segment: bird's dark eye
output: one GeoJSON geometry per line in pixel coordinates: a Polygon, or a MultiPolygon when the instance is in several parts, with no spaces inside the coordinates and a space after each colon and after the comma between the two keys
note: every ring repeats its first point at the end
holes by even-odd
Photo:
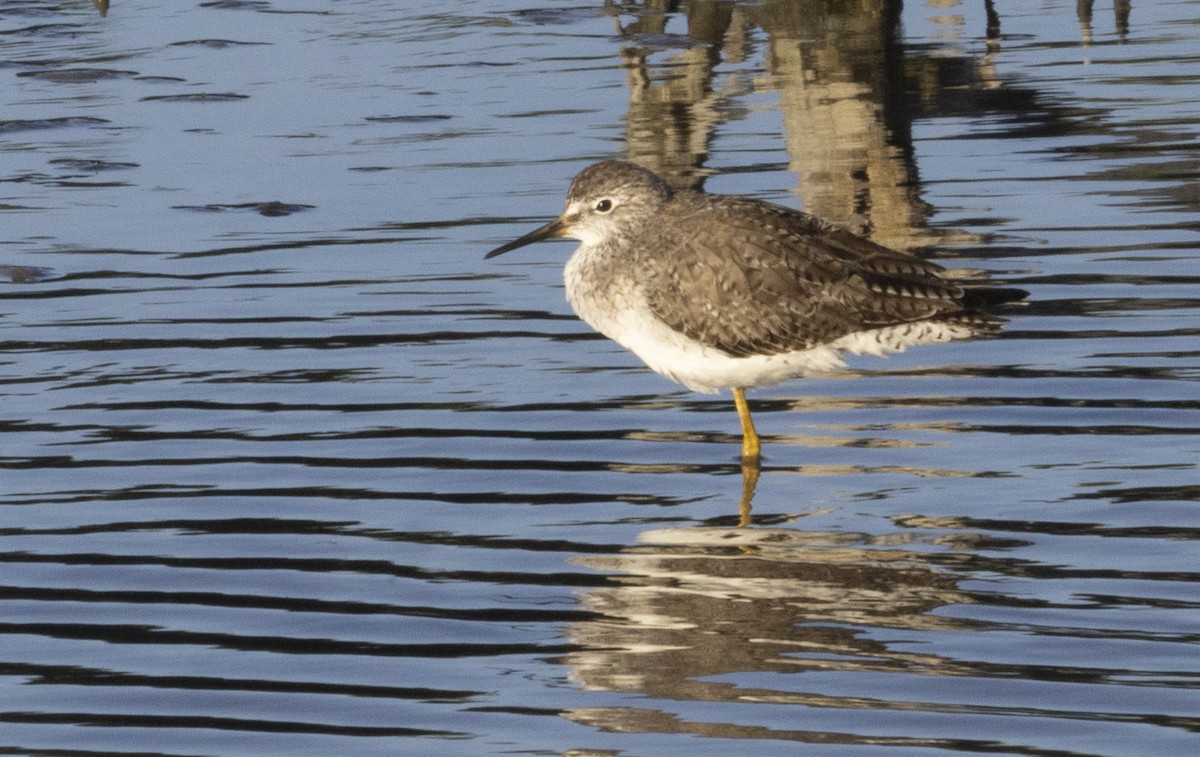
{"type": "Polygon", "coordinates": [[[614,203],[609,199],[605,198],[598,201],[595,206],[595,210],[600,213],[608,213],[613,209],[614,203]]]}

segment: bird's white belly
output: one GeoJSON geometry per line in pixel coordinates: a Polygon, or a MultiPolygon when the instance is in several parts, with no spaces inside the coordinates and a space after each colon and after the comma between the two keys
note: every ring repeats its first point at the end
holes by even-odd
{"type": "Polygon", "coordinates": [[[826,346],[780,354],[735,357],[701,343],[671,329],[645,309],[626,312],[626,316],[617,320],[611,334],[596,326],[600,331],[639,356],[651,369],[695,391],[711,393],[723,388],[741,387],[748,388],[771,385],[796,377],[840,367],[844,364],[835,348],[826,346]]]}

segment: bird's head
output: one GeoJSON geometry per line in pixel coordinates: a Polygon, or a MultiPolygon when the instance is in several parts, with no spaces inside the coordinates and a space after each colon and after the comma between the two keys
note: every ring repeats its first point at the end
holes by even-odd
{"type": "Polygon", "coordinates": [[[652,218],[673,194],[665,181],[651,171],[625,161],[604,161],[588,167],[577,175],[570,186],[564,210],[560,216],[539,228],[487,253],[488,259],[544,239],[564,237],[578,239],[586,245],[599,244],[611,238],[634,234],[647,219],[652,218]]]}

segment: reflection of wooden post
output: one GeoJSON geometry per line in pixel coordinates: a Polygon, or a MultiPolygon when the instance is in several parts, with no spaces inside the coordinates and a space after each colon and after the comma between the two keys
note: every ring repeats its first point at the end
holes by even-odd
{"type": "MultiPolygon", "coordinates": [[[[1094,0],[1077,0],[1076,10],[1081,32],[1081,38],[1083,46],[1090,46],[1093,41],[1093,10],[1094,0]]],[[[1131,0],[1115,0],[1113,9],[1115,30],[1120,41],[1125,41],[1129,31],[1129,18],[1131,10],[1131,0]]]]}
{"type": "MultiPolygon", "coordinates": [[[[767,35],[767,66],[771,76],[763,88],[778,90],[791,171],[796,172],[803,209],[901,250],[944,241],[947,234],[926,229],[927,206],[920,200],[911,144],[911,111],[903,93],[911,61],[904,61],[898,40],[899,6],[890,0],[769,0],[745,7],[724,3],[688,3],[688,36],[693,45],[673,57],[657,72],[647,62],[648,51],[636,44],[642,36],[666,32],[666,0],[646,0],[646,9],[632,25],[617,29],[631,43],[623,51],[630,90],[626,143],[629,158],[661,174],[676,188],[701,188],[710,142],[728,113],[720,106],[741,91],[723,91],[713,70],[722,59],[735,60],[745,56],[751,27],[760,26],[767,35]]],[[[735,88],[744,79],[731,76],[735,88]]],[[[954,6],[962,0],[941,0],[954,6]]]]}
{"type": "Polygon", "coordinates": [[[1093,4],[1094,0],[1077,0],[1077,16],[1081,29],[1081,35],[1083,46],[1090,46],[1093,41],[1092,21],[1093,17],[1093,4]]]}
{"type": "Polygon", "coordinates": [[[109,0],[93,0],[94,5],[99,10],[101,17],[106,16],[110,4],[109,0]]]}
{"type": "Polygon", "coordinates": [[[915,170],[911,161],[907,119],[903,113],[889,113],[887,108],[904,106],[894,96],[902,71],[897,70],[896,15],[883,0],[861,0],[831,12],[828,3],[802,0],[790,3],[768,3],[762,7],[761,22],[769,37],[768,67],[779,95],[791,168],[799,177],[798,188],[805,210],[864,234],[883,244],[903,249],[930,242],[924,229],[926,209],[917,196],[915,170]],[[900,124],[901,134],[888,127],[900,124]]]}
{"type": "MultiPolygon", "coordinates": [[[[695,44],[670,59],[666,77],[652,78],[646,61],[647,51],[635,45],[623,49],[622,53],[628,74],[630,101],[627,122],[626,141],[629,159],[660,174],[677,188],[699,189],[706,175],[701,169],[708,156],[708,146],[716,126],[721,120],[719,104],[735,93],[714,91],[714,67],[723,56],[741,58],[742,49],[730,52],[730,48],[745,38],[742,16],[734,6],[721,3],[702,3],[688,9],[688,38],[695,44]]],[[[643,13],[632,27],[619,28],[619,32],[635,41],[638,35],[664,33],[666,16],[664,12],[643,13]]],[[[648,7],[658,10],[658,3],[647,3],[648,7]]]]}
{"type": "Polygon", "coordinates": [[[699,189],[704,177],[698,170],[708,156],[708,145],[713,129],[720,119],[716,106],[718,99],[711,90],[711,67],[705,49],[693,48],[672,59],[675,74],[664,81],[652,81],[647,73],[645,60],[639,51],[625,54],[630,92],[630,101],[627,118],[626,141],[629,159],[663,176],[676,188],[699,189]]]}
{"type": "Polygon", "coordinates": [[[1131,10],[1131,4],[1130,0],[1114,0],[1114,13],[1115,29],[1120,41],[1124,42],[1127,37],[1129,29],[1129,18],[1131,10]]]}

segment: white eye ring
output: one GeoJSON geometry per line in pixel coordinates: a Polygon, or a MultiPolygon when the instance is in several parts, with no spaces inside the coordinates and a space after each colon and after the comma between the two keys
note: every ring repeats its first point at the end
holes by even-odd
{"type": "Polygon", "coordinates": [[[594,208],[598,213],[605,214],[611,212],[614,207],[614,202],[608,198],[604,198],[596,202],[594,208]]]}

